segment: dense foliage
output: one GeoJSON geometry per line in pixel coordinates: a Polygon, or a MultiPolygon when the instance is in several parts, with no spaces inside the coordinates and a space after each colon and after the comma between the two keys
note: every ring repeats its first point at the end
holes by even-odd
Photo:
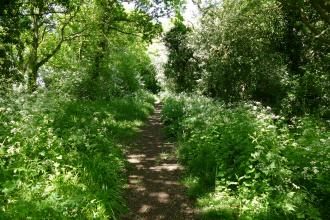
{"type": "Polygon", "coordinates": [[[199,23],[195,28],[184,27],[182,23],[174,26],[164,39],[170,53],[165,73],[175,71],[177,74],[167,74],[169,81],[173,83],[173,87],[185,92],[196,91],[227,102],[242,100],[255,100],[271,106],[289,116],[310,113],[316,114],[329,119],[329,105],[330,89],[329,68],[330,38],[329,31],[330,5],[325,1],[282,1],[278,0],[242,1],[225,0],[214,4],[200,4],[201,16],[199,23]],[[175,38],[171,37],[176,32],[175,38]]]}
{"type": "Polygon", "coordinates": [[[160,89],[155,77],[156,71],[147,53],[147,48],[152,39],[161,33],[161,26],[155,18],[165,12],[170,12],[176,1],[167,1],[161,6],[153,7],[154,1],[134,1],[135,8],[127,11],[120,1],[94,0],[76,1],[17,0],[1,2],[0,11],[0,213],[1,219],[116,219],[127,210],[122,191],[125,184],[125,161],[121,142],[134,136],[142,122],[152,112],[153,97],[149,92],[155,93],[160,89]]]}
{"type": "Polygon", "coordinates": [[[329,174],[330,134],[329,130],[330,108],[330,43],[330,5],[328,1],[286,0],[257,0],[245,1],[226,0],[222,1],[193,1],[199,8],[200,16],[192,26],[178,15],[171,30],[163,37],[169,52],[168,60],[165,66],[165,74],[169,90],[191,95],[168,95],[164,100],[163,119],[168,135],[178,138],[178,155],[181,162],[186,167],[188,176],[186,180],[191,195],[198,198],[197,203],[204,219],[329,219],[329,192],[330,178],[329,174]]]}
{"type": "Polygon", "coordinates": [[[163,32],[159,17],[175,14],[172,27],[164,36],[164,43],[168,50],[168,60],[164,67],[167,89],[177,92],[184,92],[191,95],[169,95],[164,98],[163,120],[168,134],[179,140],[178,157],[187,170],[186,183],[202,211],[202,219],[330,219],[330,175],[330,134],[329,130],[330,108],[330,3],[324,0],[307,0],[193,1],[199,6],[200,18],[191,28],[180,13],[181,0],[135,0],[127,2],[114,0],[3,0],[0,6],[0,219],[68,219],[117,219],[126,209],[122,193],[125,182],[125,162],[122,143],[136,134],[138,127],[152,110],[153,95],[161,90],[156,78],[157,72],[147,52],[150,43],[163,32]]]}
{"type": "Polygon", "coordinates": [[[177,137],[179,141],[178,155],[181,162],[186,166],[188,174],[186,181],[190,189],[190,195],[198,197],[198,205],[202,211],[202,218],[213,219],[328,219],[330,215],[328,208],[330,203],[329,199],[330,169],[329,157],[330,153],[330,133],[325,124],[310,118],[304,118],[297,120],[291,125],[286,124],[283,117],[274,114],[270,107],[265,108],[257,102],[226,104],[202,97],[181,95],[176,97],[172,96],[165,97],[162,115],[163,120],[167,127],[168,134],[177,137]]]}
{"type": "Polygon", "coordinates": [[[137,128],[152,109],[152,99],[145,94],[140,93],[119,99],[114,99],[110,102],[83,100],[59,99],[56,94],[42,93],[43,94],[21,96],[14,100],[7,101],[1,100],[0,106],[1,116],[0,129],[1,147],[0,156],[1,216],[5,219],[15,219],[30,218],[34,219],[47,218],[92,218],[103,219],[114,218],[120,213],[125,212],[125,203],[122,197],[122,187],[124,183],[124,171],[125,165],[121,147],[118,141],[121,137],[128,138],[137,128]]]}
{"type": "Polygon", "coordinates": [[[196,82],[200,75],[195,64],[196,60],[193,59],[193,49],[188,47],[187,43],[187,39],[188,35],[192,30],[183,24],[182,18],[178,17],[174,22],[174,26],[171,30],[167,32],[164,38],[165,44],[168,49],[169,53],[168,61],[165,67],[165,75],[172,86],[174,91],[179,92],[187,91],[191,92],[197,84],[196,82]]]}
{"type": "MultiPolygon", "coordinates": [[[[35,1],[16,0],[14,1],[6,1],[1,5],[0,30],[0,68],[2,72],[0,81],[3,88],[14,86],[23,86],[24,90],[35,91],[39,85],[45,68],[54,72],[54,67],[60,67],[66,70],[73,67],[82,66],[89,69],[91,78],[95,79],[102,78],[102,74],[109,66],[106,60],[113,54],[115,49],[125,54],[125,50],[131,50],[132,42],[138,42],[140,52],[133,47],[133,51],[141,53],[139,58],[143,60],[147,57],[143,54],[146,44],[162,31],[159,22],[155,21],[153,16],[159,16],[159,13],[152,12],[152,2],[145,1],[141,2],[135,2],[135,10],[127,11],[119,1],[92,0],[80,1],[35,1]]],[[[145,67],[144,74],[154,74],[152,68],[145,67]]],[[[147,75],[143,79],[148,79],[147,75]]]]}

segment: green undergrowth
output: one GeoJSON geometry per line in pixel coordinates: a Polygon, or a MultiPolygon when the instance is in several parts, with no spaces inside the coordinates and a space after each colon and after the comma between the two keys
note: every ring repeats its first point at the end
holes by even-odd
{"type": "Polygon", "coordinates": [[[226,104],[198,96],[174,95],[167,95],[164,99],[164,106],[162,112],[162,119],[166,126],[167,135],[177,138],[179,147],[177,151],[180,161],[186,168],[187,176],[184,181],[188,187],[188,195],[197,198],[197,205],[200,210],[202,219],[329,219],[330,195],[330,139],[329,122],[319,120],[309,116],[301,118],[293,118],[289,125],[284,118],[273,113],[271,108],[263,107],[260,103],[254,102],[226,104]]]}
{"type": "Polygon", "coordinates": [[[153,97],[143,92],[138,92],[132,95],[110,100],[79,100],[60,97],[49,92],[42,92],[38,94],[24,96],[20,95],[16,98],[0,99],[0,219],[114,219],[126,210],[125,203],[122,196],[122,188],[124,184],[124,159],[120,140],[134,137],[140,124],[153,111],[153,97]]]}

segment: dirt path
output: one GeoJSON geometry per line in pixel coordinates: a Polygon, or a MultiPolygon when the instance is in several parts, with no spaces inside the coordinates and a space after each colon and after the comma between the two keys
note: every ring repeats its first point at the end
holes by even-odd
{"type": "Polygon", "coordinates": [[[139,220],[153,220],[164,219],[169,220],[190,219],[194,219],[194,212],[192,208],[192,203],[185,195],[185,189],[179,181],[182,172],[182,168],[177,162],[173,154],[173,144],[165,142],[165,138],[163,132],[163,126],[160,120],[161,105],[157,103],[155,112],[148,120],[145,126],[142,127],[142,131],[140,136],[131,147],[128,151],[127,155],[127,159],[131,165],[128,171],[129,181],[126,192],[126,198],[131,212],[122,219],[139,220]]]}

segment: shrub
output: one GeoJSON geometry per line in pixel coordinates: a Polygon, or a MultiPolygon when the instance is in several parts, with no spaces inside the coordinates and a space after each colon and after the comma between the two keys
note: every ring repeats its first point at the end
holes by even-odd
{"type": "Polygon", "coordinates": [[[190,177],[188,182],[191,187],[195,187],[190,190],[199,198],[198,203],[204,212],[206,218],[244,219],[297,219],[301,218],[316,219],[327,219],[328,213],[326,207],[328,202],[329,166],[328,160],[329,154],[329,133],[325,126],[316,126],[305,120],[300,120],[290,128],[280,116],[274,115],[269,107],[266,108],[255,102],[230,104],[226,105],[202,97],[181,95],[177,97],[168,97],[164,99],[163,119],[177,136],[179,144],[178,153],[179,159],[185,166],[190,177]]]}
{"type": "Polygon", "coordinates": [[[152,111],[152,100],[150,96],[142,93],[106,102],[102,100],[79,100],[59,98],[48,92],[28,96],[21,96],[17,99],[12,99],[0,103],[0,186],[1,190],[0,195],[1,217],[5,219],[20,219],[24,218],[39,219],[49,218],[56,219],[76,218],[81,219],[115,219],[118,215],[126,210],[125,203],[122,196],[124,161],[122,151],[118,140],[134,134],[142,120],[152,111]]]}
{"type": "Polygon", "coordinates": [[[169,136],[173,136],[176,137],[179,130],[181,121],[183,116],[183,109],[184,105],[183,100],[177,99],[176,99],[169,97],[164,102],[164,106],[162,110],[162,120],[167,127],[166,128],[166,132],[169,136]]]}

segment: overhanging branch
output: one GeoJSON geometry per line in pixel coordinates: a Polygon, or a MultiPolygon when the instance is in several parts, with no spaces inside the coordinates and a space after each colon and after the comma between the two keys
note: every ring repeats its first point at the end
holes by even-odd
{"type": "MultiPolygon", "coordinates": [[[[51,58],[58,52],[61,47],[63,43],[64,42],[68,40],[70,38],[65,37],[65,33],[64,33],[66,28],[74,18],[77,14],[79,10],[79,6],[76,11],[64,22],[62,26],[60,31],[61,33],[61,37],[55,48],[49,53],[42,58],[37,64],[37,68],[39,68],[47,62],[48,62],[50,58],[51,58]]],[[[73,34],[74,35],[77,33],[73,34]]]]}
{"type": "Polygon", "coordinates": [[[115,30],[119,32],[124,34],[131,35],[139,37],[143,37],[142,36],[132,32],[128,32],[120,29],[116,27],[110,26],[109,29],[115,30]]]}

